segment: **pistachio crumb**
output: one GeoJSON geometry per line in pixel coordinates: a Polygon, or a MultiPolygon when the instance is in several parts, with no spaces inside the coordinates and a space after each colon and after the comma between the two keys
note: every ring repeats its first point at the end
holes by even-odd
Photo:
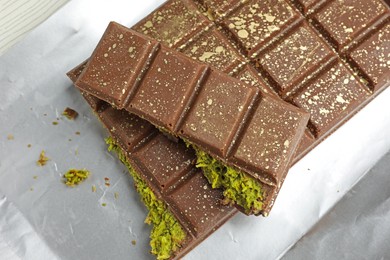
{"type": "Polygon", "coordinates": [[[65,182],[65,184],[72,187],[75,185],[77,185],[89,177],[90,173],[90,172],[84,169],[80,170],[76,169],[70,169],[69,171],[65,173],[63,177],[66,179],[65,182]]]}
{"type": "Polygon", "coordinates": [[[58,125],[58,122],[57,121],[53,121],[52,124],[53,125],[58,125]]]}
{"type": "Polygon", "coordinates": [[[117,192],[114,193],[114,198],[117,199],[119,198],[119,193],[117,192]]]}
{"type": "Polygon", "coordinates": [[[33,146],[30,144],[28,144],[27,147],[30,148],[33,146]]]}
{"type": "Polygon", "coordinates": [[[132,240],[131,242],[133,246],[134,245],[135,247],[136,243],[136,240],[132,240]]]}
{"type": "Polygon", "coordinates": [[[100,204],[104,207],[108,204],[105,203],[100,204]]]}
{"type": "Polygon", "coordinates": [[[10,133],[7,137],[8,140],[14,140],[14,136],[11,134],[10,133]]]}
{"type": "Polygon", "coordinates": [[[92,192],[96,192],[96,186],[94,185],[92,185],[92,192]]]}
{"type": "Polygon", "coordinates": [[[43,166],[46,165],[46,164],[49,159],[49,158],[45,156],[45,152],[46,151],[42,150],[39,156],[39,158],[37,162],[38,167],[39,166],[43,166]]]}
{"type": "Polygon", "coordinates": [[[37,179],[39,177],[35,175],[34,174],[33,179],[37,179]]]}

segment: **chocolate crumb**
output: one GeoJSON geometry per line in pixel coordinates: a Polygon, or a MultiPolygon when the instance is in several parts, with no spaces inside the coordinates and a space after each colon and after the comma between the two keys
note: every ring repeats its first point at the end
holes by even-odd
{"type": "Polygon", "coordinates": [[[74,120],[78,115],[78,112],[73,109],[72,109],[68,107],[66,108],[65,109],[62,114],[63,115],[68,119],[70,120],[74,120]]]}
{"type": "Polygon", "coordinates": [[[136,244],[136,240],[132,240],[131,243],[131,244],[135,246],[136,244]]]}

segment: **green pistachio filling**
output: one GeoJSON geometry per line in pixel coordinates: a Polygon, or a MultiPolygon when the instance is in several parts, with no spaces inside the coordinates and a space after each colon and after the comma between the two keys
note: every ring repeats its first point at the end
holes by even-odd
{"type": "Polygon", "coordinates": [[[110,151],[114,151],[122,162],[128,169],[134,180],[137,192],[141,195],[141,199],[149,211],[148,215],[145,221],[148,224],[152,224],[152,229],[150,237],[151,239],[150,244],[152,249],[151,253],[157,256],[157,259],[166,259],[170,258],[172,254],[179,249],[186,236],[187,235],[173,215],[167,208],[164,202],[157,199],[153,192],[133,169],[121,149],[110,136],[105,142],[109,145],[108,150],[110,151]]]}
{"type": "Polygon", "coordinates": [[[263,207],[264,191],[258,181],[239,170],[225,165],[219,161],[213,158],[205,152],[200,150],[193,146],[195,148],[197,159],[196,167],[201,168],[212,187],[213,188],[223,188],[225,197],[224,202],[228,204],[231,203],[236,203],[243,208],[247,214],[253,213],[256,214],[260,213],[263,207]]]}

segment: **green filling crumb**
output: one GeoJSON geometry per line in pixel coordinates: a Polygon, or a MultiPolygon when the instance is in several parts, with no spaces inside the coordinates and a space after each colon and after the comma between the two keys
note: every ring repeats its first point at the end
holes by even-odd
{"type": "Polygon", "coordinates": [[[227,204],[232,203],[236,203],[243,208],[247,214],[253,213],[256,214],[260,213],[263,207],[264,192],[260,184],[253,178],[239,170],[225,165],[219,161],[213,158],[205,152],[195,148],[197,159],[196,167],[201,168],[212,187],[213,188],[223,188],[225,197],[224,202],[227,204]]]}
{"type": "Polygon", "coordinates": [[[39,156],[39,159],[37,161],[37,165],[40,166],[45,166],[47,162],[50,159],[45,155],[45,151],[43,150],[42,150],[39,156]]]}
{"type": "Polygon", "coordinates": [[[90,172],[84,169],[82,170],[75,169],[71,169],[65,173],[63,177],[65,178],[65,184],[69,186],[72,186],[77,185],[86,179],[87,179],[90,174],[90,172]]]}
{"type": "Polygon", "coordinates": [[[114,151],[122,162],[128,169],[134,180],[137,192],[141,195],[141,199],[148,209],[149,211],[148,215],[145,221],[148,224],[152,224],[152,229],[150,237],[151,239],[150,244],[152,249],[151,253],[157,256],[157,259],[166,259],[170,258],[172,254],[179,249],[186,236],[185,232],[172,214],[167,208],[164,202],[158,200],[153,192],[133,169],[120,148],[111,137],[106,139],[106,143],[109,145],[108,150],[110,151],[114,151]]]}

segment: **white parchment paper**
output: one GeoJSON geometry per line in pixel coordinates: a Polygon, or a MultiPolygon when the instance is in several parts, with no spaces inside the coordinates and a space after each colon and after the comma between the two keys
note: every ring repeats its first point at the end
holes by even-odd
{"type": "MultiPolygon", "coordinates": [[[[78,0],[70,2],[16,45],[0,57],[0,259],[152,259],[148,252],[150,227],[142,223],[147,213],[132,186],[132,181],[119,161],[106,151],[106,146],[103,139],[107,134],[77,91],[72,86],[65,73],[90,55],[98,40],[111,20],[131,26],[162,3],[162,0],[134,1],[117,0],[109,1],[78,0]],[[85,182],[74,188],[66,187],[61,181],[62,174],[72,167],[87,168],[93,175],[85,182]],[[74,122],[60,115],[66,106],[75,109],[81,114],[74,122]],[[40,167],[35,164],[42,149],[50,159],[45,167],[40,167]],[[104,185],[104,177],[110,178],[110,187],[104,185]],[[97,191],[92,193],[91,186],[96,185],[97,191]]],[[[309,232],[310,239],[298,244],[290,255],[305,257],[305,250],[297,250],[302,243],[312,250],[317,248],[305,245],[321,243],[321,236],[310,235],[322,230],[316,225],[390,148],[390,89],[387,89],[343,126],[291,169],[270,216],[266,218],[237,215],[186,256],[186,259],[275,259],[282,257],[292,246],[309,232]]],[[[386,255],[390,249],[388,245],[373,252],[360,247],[355,249],[364,260],[386,255]]],[[[372,190],[378,191],[361,195],[365,197],[378,196],[383,186],[373,185],[372,190]]],[[[344,222],[340,217],[330,218],[335,225],[327,225],[331,229],[336,229],[344,222]]],[[[347,211],[352,215],[363,214],[366,208],[356,206],[347,211]]],[[[363,236],[369,227],[362,225],[356,236],[363,236]]],[[[335,252],[343,256],[343,248],[335,248],[335,252]]],[[[375,236],[366,243],[377,243],[375,236]]],[[[321,259],[321,255],[312,254],[311,258],[321,259]]],[[[390,214],[386,211],[387,221],[390,214]]]]}

